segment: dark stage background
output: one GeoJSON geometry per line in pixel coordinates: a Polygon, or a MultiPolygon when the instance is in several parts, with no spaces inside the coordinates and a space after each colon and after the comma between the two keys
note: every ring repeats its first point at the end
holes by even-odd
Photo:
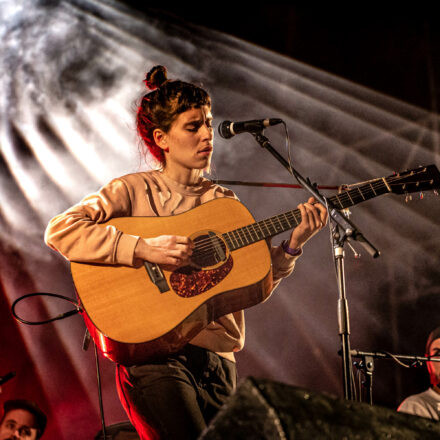
{"type": "MultiPolygon", "coordinates": [[[[0,147],[0,299],[1,327],[0,376],[15,370],[18,376],[3,386],[1,401],[14,397],[33,398],[50,414],[47,439],[88,439],[100,429],[93,351],[81,351],[84,324],[79,316],[43,326],[31,327],[18,324],[11,317],[10,306],[17,297],[37,290],[75,297],[67,263],[43,244],[44,229],[49,219],[109,181],[112,177],[147,168],[138,158],[134,119],[137,100],[142,92],[143,73],[157,63],[167,65],[171,77],[202,83],[213,95],[215,126],[224,119],[239,120],[269,117],[284,118],[290,131],[295,167],[322,186],[357,182],[430,163],[440,165],[438,101],[439,97],[440,41],[434,12],[419,3],[416,10],[316,8],[254,2],[252,9],[238,4],[170,6],[167,11],[144,8],[143,2],[10,0],[0,3],[0,147]]],[[[352,218],[383,254],[374,261],[364,251],[358,260],[347,247],[346,271],[353,348],[422,355],[427,334],[438,325],[440,234],[438,197],[428,193],[405,202],[405,196],[382,196],[352,209],[352,218]]],[[[307,245],[292,277],[284,281],[270,300],[247,311],[247,345],[237,357],[240,376],[254,375],[341,395],[340,365],[336,315],[337,292],[327,230],[307,245]]],[[[217,136],[212,179],[290,182],[287,173],[246,134],[226,141],[217,136]]],[[[429,384],[423,369],[406,370],[388,361],[376,362],[374,402],[394,408],[406,395],[423,390],[429,384]]],[[[302,190],[233,188],[258,220],[291,209],[308,196],[302,190]]],[[[104,401],[107,425],[126,419],[115,393],[112,363],[102,360],[104,401]]],[[[36,299],[19,307],[19,313],[30,319],[40,319],[69,309],[68,305],[48,299],[36,299]]],[[[275,146],[284,154],[284,132],[276,127],[266,131],[275,146]]]]}

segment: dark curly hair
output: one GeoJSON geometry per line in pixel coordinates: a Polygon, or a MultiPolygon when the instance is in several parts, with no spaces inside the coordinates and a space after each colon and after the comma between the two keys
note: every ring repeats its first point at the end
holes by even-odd
{"type": "Polygon", "coordinates": [[[153,131],[158,128],[167,133],[178,115],[192,108],[198,108],[205,105],[211,106],[211,101],[207,92],[203,89],[193,84],[177,80],[172,81],[167,79],[167,69],[163,66],[155,66],[148,73],[144,81],[148,89],[153,90],[144,95],[137,111],[137,131],[142,140],[144,145],[154,158],[160,163],[162,167],[165,165],[165,158],[162,149],[157,146],[153,137],[153,131]]]}

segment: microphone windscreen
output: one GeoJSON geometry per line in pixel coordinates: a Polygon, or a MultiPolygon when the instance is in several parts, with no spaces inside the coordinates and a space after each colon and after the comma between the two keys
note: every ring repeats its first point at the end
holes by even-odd
{"type": "Polygon", "coordinates": [[[218,130],[220,136],[226,139],[228,139],[234,136],[231,132],[230,127],[232,123],[231,121],[224,121],[219,125],[218,130]]]}

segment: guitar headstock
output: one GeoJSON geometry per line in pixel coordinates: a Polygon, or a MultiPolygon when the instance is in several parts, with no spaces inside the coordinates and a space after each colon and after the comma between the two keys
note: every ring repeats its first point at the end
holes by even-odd
{"type": "Polygon", "coordinates": [[[435,165],[427,165],[429,166],[424,166],[408,171],[403,172],[390,176],[385,179],[387,184],[393,193],[400,194],[438,189],[440,188],[440,173],[438,169],[435,165]]]}

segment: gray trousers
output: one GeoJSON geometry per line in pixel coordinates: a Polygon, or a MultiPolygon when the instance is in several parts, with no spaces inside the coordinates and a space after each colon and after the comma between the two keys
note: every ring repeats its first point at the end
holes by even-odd
{"type": "Polygon", "coordinates": [[[135,427],[142,440],[164,439],[179,440],[193,440],[197,438],[220,408],[235,389],[237,380],[235,363],[225,359],[208,350],[188,344],[183,350],[160,361],[138,366],[129,367],[117,366],[116,376],[119,398],[131,422],[135,427]]]}

